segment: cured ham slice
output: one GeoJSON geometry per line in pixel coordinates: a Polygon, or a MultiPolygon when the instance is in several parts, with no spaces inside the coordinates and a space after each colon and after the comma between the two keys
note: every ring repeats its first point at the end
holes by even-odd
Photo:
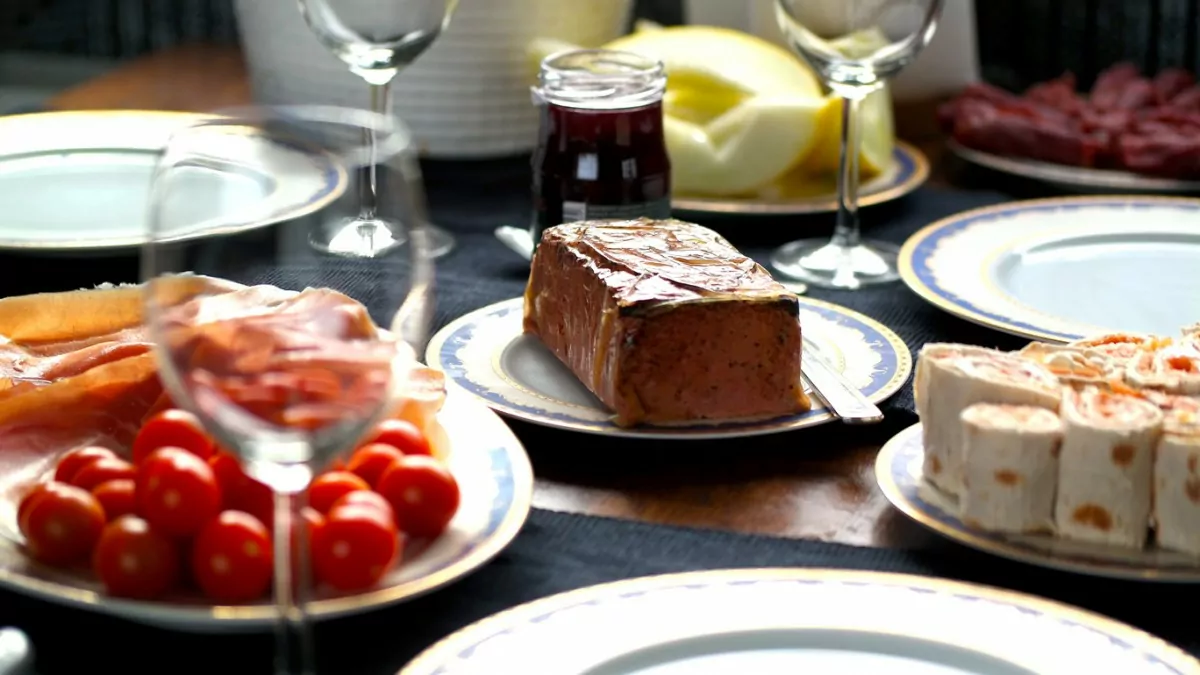
{"type": "Polygon", "coordinates": [[[1196,352],[1184,347],[1169,347],[1161,350],[1139,354],[1127,362],[1125,370],[1125,378],[1129,385],[1136,388],[1159,389],[1171,394],[1194,395],[1200,394],[1200,352],[1196,352]]]}
{"type": "Polygon", "coordinates": [[[1048,531],[1053,523],[1053,511],[1058,472],[1058,459],[1062,434],[1062,424],[1056,412],[1036,407],[988,404],[974,404],[960,414],[964,432],[964,491],[960,502],[962,520],[970,526],[990,531],[1016,533],[1048,531]]]}
{"type": "Polygon", "coordinates": [[[1120,365],[1144,352],[1157,350],[1171,341],[1149,335],[1130,333],[1110,333],[1078,340],[1068,343],[1069,347],[1088,349],[1105,355],[1120,365]]]}
{"type": "Polygon", "coordinates": [[[1065,384],[1100,384],[1123,376],[1123,372],[1106,353],[1100,350],[1035,342],[1020,350],[1019,355],[1043,365],[1055,375],[1065,384]]]}
{"type": "Polygon", "coordinates": [[[923,470],[925,478],[938,487],[959,497],[963,492],[963,426],[959,416],[968,407],[977,403],[1023,405],[1058,410],[1062,387],[1057,378],[1043,366],[1015,355],[982,348],[948,344],[933,344],[925,347],[919,355],[916,379],[916,398],[924,429],[925,450],[923,470]]]}
{"type": "Polygon", "coordinates": [[[1200,556],[1200,400],[1191,397],[1167,395],[1149,392],[1147,399],[1157,404],[1164,413],[1163,434],[1155,452],[1153,516],[1156,542],[1160,547],[1200,556]]]}
{"type": "Polygon", "coordinates": [[[1135,548],[1145,545],[1152,503],[1154,452],[1161,435],[1164,416],[1159,407],[1141,398],[1112,392],[1096,387],[1086,387],[1079,390],[1065,390],[1062,403],[1063,437],[1055,509],[1055,529],[1060,536],[1077,540],[1135,548]]]}

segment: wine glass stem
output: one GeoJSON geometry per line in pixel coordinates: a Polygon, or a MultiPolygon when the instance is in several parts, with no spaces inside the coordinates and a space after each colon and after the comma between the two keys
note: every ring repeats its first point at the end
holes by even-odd
{"type": "Polygon", "coordinates": [[[838,180],[838,213],[833,238],[833,244],[840,247],[854,247],[859,245],[861,237],[858,216],[859,162],[861,142],[860,118],[859,113],[861,96],[843,94],[841,137],[841,151],[838,180]]]}
{"type": "Polygon", "coordinates": [[[302,493],[290,493],[277,491],[275,495],[274,558],[274,590],[278,615],[276,661],[276,675],[313,675],[315,670],[311,629],[306,609],[309,582],[307,529],[300,511],[304,505],[302,493]]]}
{"type": "MultiPolygon", "coordinates": [[[[377,174],[377,140],[374,127],[368,127],[364,132],[367,136],[366,140],[370,153],[370,160],[365,170],[367,174],[361,183],[360,198],[360,212],[362,220],[374,220],[376,216],[376,208],[378,191],[377,174]]],[[[372,111],[381,115],[390,115],[390,95],[391,79],[382,81],[370,84],[370,103],[372,111]]]]}

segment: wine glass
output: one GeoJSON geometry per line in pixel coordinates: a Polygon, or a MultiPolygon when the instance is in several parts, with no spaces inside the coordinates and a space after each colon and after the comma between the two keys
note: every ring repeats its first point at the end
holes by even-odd
{"type": "Polygon", "coordinates": [[[774,251],[771,264],[782,274],[822,288],[850,289],[897,280],[896,260],[898,248],[888,243],[861,239],[858,212],[860,133],[859,107],[863,99],[912,62],[933,37],[944,0],[776,0],[776,15],[781,31],[794,50],[806,60],[834,93],[842,98],[840,165],[838,175],[838,210],[833,239],[793,241],[774,251]]]}
{"type": "MultiPolygon", "coordinates": [[[[317,39],[369,85],[372,110],[380,114],[390,114],[391,106],[390,85],[399,70],[415,61],[436,39],[448,25],[459,0],[298,0],[302,15],[317,39]]],[[[375,211],[373,205],[373,179],[362,184],[362,207],[356,217],[334,224],[332,234],[328,228],[318,230],[311,243],[319,249],[338,254],[366,257],[373,257],[403,243],[375,211]]],[[[440,257],[450,252],[456,244],[453,235],[430,224],[427,231],[433,256],[440,257]]]]}
{"type": "Polygon", "coordinates": [[[209,115],[171,135],[152,179],[143,263],[146,319],[157,349],[160,376],[174,404],[195,413],[221,446],[238,456],[246,473],[274,491],[274,511],[260,517],[274,522],[274,593],[279,615],[278,673],[312,673],[311,640],[304,606],[308,587],[306,530],[300,512],[311,477],[336,455],[352,448],[401,398],[429,328],[433,275],[421,181],[409,134],[396,118],[364,110],[317,106],[255,106],[209,115]],[[372,180],[375,214],[397,225],[409,244],[382,258],[365,261],[320,255],[307,244],[312,221],[357,214],[356,192],[364,180],[372,180]]]}

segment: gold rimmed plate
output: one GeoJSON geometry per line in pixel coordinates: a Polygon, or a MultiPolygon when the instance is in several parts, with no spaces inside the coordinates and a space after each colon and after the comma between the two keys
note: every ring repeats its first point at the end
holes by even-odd
{"type": "MultiPolygon", "coordinates": [[[[739,437],[775,433],[823,424],[836,418],[814,396],[812,410],[766,421],[698,424],[691,426],[644,426],[624,429],[611,421],[611,412],[542,344],[522,331],[523,299],[515,298],[474,311],[451,323],[432,338],[426,353],[427,364],[442,369],[450,381],[474,395],[501,414],[532,423],[572,431],[622,437],[670,439],[709,439],[739,437]]],[[[800,296],[800,319],[805,335],[818,351],[874,404],[891,397],[906,382],[911,371],[911,353],[895,332],[863,315],[843,307],[800,296]]]]}
{"type": "MultiPolygon", "coordinates": [[[[438,418],[450,437],[449,467],[461,486],[462,498],[459,509],[446,532],[431,542],[415,542],[406,549],[403,560],[374,590],[348,595],[320,590],[308,605],[309,614],[316,620],[366,612],[411,599],[458,580],[485,564],[511,542],[527,518],[531,506],[533,482],[532,468],[522,446],[500,418],[469,396],[452,390],[438,418]]],[[[270,630],[276,623],[276,608],[268,602],[242,605],[213,605],[190,596],[169,598],[159,601],[129,601],[106,596],[89,572],[53,569],[32,561],[22,550],[15,525],[16,504],[0,503],[0,586],[46,600],[163,627],[196,632],[224,632],[270,630]]]]}
{"type": "MultiPolygon", "coordinates": [[[[47,112],[0,117],[0,200],[6,211],[0,222],[0,252],[35,254],[108,254],[141,246],[147,234],[146,209],[153,171],[170,136],[182,129],[215,116],[180,112],[127,110],[47,112]]],[[[326,154],[248,133],[246,143],[230,147],[239,154],[240,172],[199,174],[187,187],[197,193],[191,203],[187,229],[177,233],[180,240],[234,234],[309,214],[343,195],[347,184],[346,168],[326,154]],[[263,217],[233,226],[223,222],[211,201],[212,181],[222,181],[223,209],[240,212],[251,209],[263,217]]]]}
{"type": "Polygon", "coordinates": [[[875,470],[878,483],[885,496],[898,509],[917,522],[945,537],[987,553],[1034,565],[1082,574],[1141,581],[1200,583],[1200,559],[1150,546],[1137,550],[1071,541],[1046,534],[1011,535],[987,532],[969,527],[957,517],[954,499],[933,487],[922,479],[923,445],[921,425],[917,424],[900,432],[883,447],[876,460],[875,470]]]}
{"type": "Polygon", "coordinates": [[[1194,675],[1200,672],[1200,663],[1180,649],[1128,625],[1078,608],[1011,591],[933,578],[876,572],[784,568],[724,570],[647,577],[594,586],[544,598],[480,621],[435,644],[400,671],[400,675],[493,675],[501,672],[528,675],[674,675],[848,673],[877,675],[966,674],[984,675],[1114,673],[1125,675],[1194,675]]]}
{"type": "MultiPolygon", "coordinates": [[[[783,189],[779,189],[776,194],[736,198],[687,196],[682,195],[672,198],[672,208],[681,214],[798,215],[836,212],[837,208],[836,183],[834,177],[824,177],[783,189]]],[[[878,175],[862,183],[859,194],[859,205],[865,207],[883,203],[897,199],[917,189],[928,179],[930,168],[928,160],[918,148],[898,140],[893,150],[891,165],[878,175]]]]}
{"type": "Polygon", "coordinates": [[[1120,331],[1172,335],[1200,315],[1200,199],[1127,195],[1055,198],[1013,202],[966,211],[933,223],[912,235],[900,250],[898,265],[902,280],[920,297],[951,314],[1004,332],[1052,342],[1064,342],[1099,333],[1120,331]]]}

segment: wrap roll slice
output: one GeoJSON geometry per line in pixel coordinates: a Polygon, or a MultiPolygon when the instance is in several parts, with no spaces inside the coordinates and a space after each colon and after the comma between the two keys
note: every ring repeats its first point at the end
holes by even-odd
{"type": "Polygon", "coordinates": [[[1200,395],[1200,353],[1182,346],[1173,346],[1159,350],[1142,353],[1129,360],[1125,367],[1125,380],[1131,386],[1138,389],[1158,389],[1170,394],[1191,395],[1200,395]]]}
{"type": "Polygon", "coordinates": [[[1023,405],[1058,410],[1062,387],[1057,378],[1041,365],[1008,353],[983,348],[946,344],[930,344],[919,354],[915,384],[915,396],[924,431],[925,450],[923,472],[926,479],[937,487],[958,497],[963,493],[963,427],[960,416],[964,409],[976,403],[1023,405]]]}
{"type": "Polygon", "coordinates": [[[1147,398],[1158,405],[1164,414],[1163,433],[1155,452],[1153,515],[1156,543],[1162,548],[1200,556],[1200,399],[1147,392],[1147,398]]]}
{"type": "Polygon", "coordinates": [[[1142,548],[1146,541],[1152,504],[1154,452],[1161,435],[1164,416],[1159,407],[1142,398],[1113,392],[1097,387],[1085,387],[1078,390],[1065,389],[1062,405],[1063,437],[1055,509],[1055,529],[1059,535],[1070,539],[1133,548],[1142,548]]]}
{"type": "Polygon", "coordinates": [[[1154,351],[1170,343],[1170,340],[1146,334],[1117,332],[1104,334],[1078,340],[1068,343],[1069,347],[1086,349],[1104,354],[1118,364],[1122,364],[1140,354],[1149,351],[1154,351]]]}
{"type": "Polygon", "coordinates": [[[1022,357],[1034,361],[1046,367],[1064,383],[1070,385],[1106,383],[1114,379],[1123,379],[1124,372],[1104,351],[1038,342],[1032,342],[1017,353],[1022,357]]]}
{"type": "Polygon", "coordinates": [[[970,526],[989,531],[1012,533],[1049,532],[1052,526],[1062,427],[1058,414],[1044,408],[990,404],[974,404],[960,414],[964,432],[964,491],[960,504],[962,520],[970,526]]]}

